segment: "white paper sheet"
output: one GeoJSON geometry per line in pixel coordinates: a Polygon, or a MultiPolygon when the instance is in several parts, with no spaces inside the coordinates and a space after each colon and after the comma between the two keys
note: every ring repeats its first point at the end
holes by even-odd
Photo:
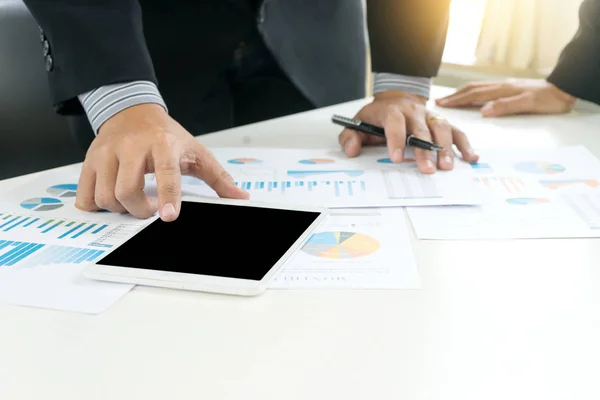
{"type": "MultiPolygon", "coordinates": [[[[481,204],[481,193],[471,179],[473,172],[469,165],[457,159],[454,171],[440,171],[432,175],[420,174],[411,152],[407,153],[406,162],[399,164],[390,163],[386,148],[366,148],[359,157],[349,159],[339,150],[308,150],[253,148],[212,148],[212,152],[233,176],[238,186],[250,192],[252,200],[297,204],[325,206],[331,208],[382,207],[463,204],[481,204]]],[[[184,176],[182,188],[185,194],[217,196],[202,180],[184,176]]]]}
{"type": "Polygon", "coordinates": [[[81,276],[82,265],[74,264],[48,264],[24,269],[15,269],[7,270],[0,266],[0,303],[49,309],[87,314],[98,314],[103,312],[125,295],[134,286],[112,283],[102,282],[86,279],[81,276]]]}
{"type": "Polygon", "coordinates": [[[557,149],[491,149],[481,151],[480,161],[472,166],[477,175],[473,179],[485,192],[482,206],[452,206],[446,207],[408,208],[408,212],[417,236],[421,239],[441,239],[452,240],[477,239],[600,237],[600,161],[582,146],[575,146],[557,149]]]}
{"type": "Polygon", "coordinates": [[[416,262],[402,209],[365,209],[345,209],[333,210],[331,215],[317,229],[303,248],[295,254],[277,275],[271,285],[271,289],[417,289],[421,287],[416,262]]]}
{"type": "Polygon", "coordinates": [[[83,278],[81,272],[86,262],[93,261],[134,234],[147,223],[125,214],[114,214],[107,212],[88,213],[75,209],[74,204],[78,176],[49,173],[0,197],[0,302],[12,304],[94,314],[102,312],[128,292],[134,286],[130,285],[94,281],[83,278]]]}

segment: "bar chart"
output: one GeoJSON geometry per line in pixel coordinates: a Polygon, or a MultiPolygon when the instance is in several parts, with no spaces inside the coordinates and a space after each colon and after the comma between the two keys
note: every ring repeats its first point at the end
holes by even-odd
{"type": "Polygon", "coordinates": [[[384,172],[384,177],[389,197],[393,199],[413,199],[417,198],[426,199],[434,199],[443,197],[438,189],[434,176],[421,174],[417,171],[410,171],[406,170],[402,172],[390,170],[384,172]]]}
{"type": "Polygon", "coordinates": [[[518,177],[487,176],[483,177],[474,177],[473,182],[488,190],[508,194],[515,194],[520,193],[526,188],[526,184],[524,180],[518,177]]]}
{"type": "Polygon", "coordinates": [[[337,176],[343,176],[355,178],[361,176],[366,172],[363,170],[287,170],[287,176],[303,179],[321,175],[327,175],[331,178],[337,176]]]}
{"type": "MultiPolygon", "coordinates": [[[[288,204],[302,204],[334,208],[371,207],[471,204],[480,204],[481,193],[471,179],[472,174],[469,168],[465,173],[444,170],[432,175],[422,174],[417,168],[393,166],[374,169],[332,169],[328,170],[321,168],[313,170],[305,169],[286,169],[284,174],[278,174],[276,179],[262,179],[234,177],[235,185],[248,192],[251,199],[268,202],[273,201],[288,204]]],[[[185,194],[204,196],[217,196],[207,185],[192,184],[184,182],[181,187],[185,194]]]]}
{"type": "Polygon", "coordinates": [[[79,238],[84,235],[96,235],[106,229],[110,225],[90,222],[86,222],[56,218],[42,218],[22,215],[0,214],[0,232],[23,233],[26,231],[30,234],[35,232],[43,235],[54,236],[59,239],[79,238]]]}
{"type": "Polygon", "coordinates": [[[105,252],[105,250],[101,250],[67,246],[50,245],[39,243],[22,241],[0,240],[0,268],[9,267],[31,267],[59,263],[78,264],[95,260],[105,252]]]}
{"type": "Polygon", "coordinates": [[[268,193],[278,194],[284,196],[292,196],[296,194],[302,195],[325,196],[332,196],[337,198],[344,197],[353,197],[367,192],[367,182],[363,180],[282,180],[280,181],[250,181],[236,182],[237,186],[253,194],[268,193]]]}
{"type": "Polygon", "coordinates": [[[131,237],[141,229],[141,226],[137,225],[123,224],[117,224],[119,225],[112,226],[107,229],[102,229],[103,235],[95,236],[94,240],[88,244],[89,246],[103,248],[111,248],[120,244],[131,237]]]}
{"type": "Polygon", "coordinates": [[[0,213],[0,236],[6,238],[21,238],[25,237],[45,243],[50,241],[58,243],[65,241],[65,245],[93,246],[105,248],[111,248],[139,230],[142,226],[125,224],[115,224],[73,220],[57,218],[44,218],[7,213],[0,213]]]}

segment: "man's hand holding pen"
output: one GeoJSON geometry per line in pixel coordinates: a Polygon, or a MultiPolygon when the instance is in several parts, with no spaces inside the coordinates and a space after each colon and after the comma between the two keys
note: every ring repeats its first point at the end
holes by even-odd
{"type": "Polygon", "coordinates": [[[477,161],[478,157],[471,147],[467,137],[464,132],[448,123],[445,119],[439,117],[427,110],[426,105],[427,99],[413,94],[399,91],[390,91],[375,94],[373,101],[361,109],[356,115],[355,119],[383,128],[385,135],[385,139],[374,134],[369,134],[350,128],[346,128],[339,134],[339,142],[348,157],[354,157],[359,154],[363,145],[377,145],[387,143],[389,155],[393,162],[402,162],[409,134],[419,139],[437,144],[444,149],[437,152],[437,166],[433,151],[415,146],[414,151],[418,167],[422,173],[430,174],[438,170],[452,170],[454,163],[454,156],[453,145],[457,148],[465,161],[472,162],[477,161]]]}

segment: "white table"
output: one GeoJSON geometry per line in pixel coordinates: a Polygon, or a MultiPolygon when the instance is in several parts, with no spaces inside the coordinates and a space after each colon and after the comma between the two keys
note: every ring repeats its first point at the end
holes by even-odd
{"type": "MultiPolygon", "coordinates": [[[[424,289],[413,291],[270,291],[258,298],[241,298],[138,287],[103,315],[92,316],[0,305],[0,400],[42,399],[80,400],[153,399],[276,399],[329,400],[374,399],[415,400],[600,399],[600,240],[550,240],[438,242],[413,240],[424,289]]],[[[585,111],[562,116],[508,118],[484,121],[476,111],[439,111],[468,132],[475,147],[557,146],[583,144],[600,156],[600,113],[585,111]]],[[[364,103],[360,101],[204,136],[201,141],[212,146],[311,147],[337,146],[337,128],[328,122],[332,112],[351,115],[364,103]]],[[[29,178],[0,182],[2,191],[29,178]]]]}

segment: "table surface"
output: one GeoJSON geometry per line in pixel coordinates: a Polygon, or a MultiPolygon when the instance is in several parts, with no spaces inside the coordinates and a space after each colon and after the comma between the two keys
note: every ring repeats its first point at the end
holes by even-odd
{"type": "MultiPolygon", "coordinates": [[[[600,399],[600,241],[594,239],[463,241],[419,241],[412,237],[423,286],[422,290],[388,291],[269,291],[255,299],[138,287],[102,315],[94,316],[14,306],[0,306],[0,400],[55,399],[67,400],[126,399],[408,399],[412,400],[600,399]]],[[[438,110],[468,133],[475,147],[553,147],[582,144],[600,156],[600,111],[594,107],[559,116],[524,116],[486,120],[473,110],[438,110]]],[[[316,148],[337,146],[338,129],[328,122],[332,112],[353,116],[366,99],[200,137],[208,146],[238,146],[316,148]]],[[[31,179],[30,175],[0,182],[0,192],[31,179]]],[[[434,96],[446,93],[448,89],[435,87],[434,96]]]]}

